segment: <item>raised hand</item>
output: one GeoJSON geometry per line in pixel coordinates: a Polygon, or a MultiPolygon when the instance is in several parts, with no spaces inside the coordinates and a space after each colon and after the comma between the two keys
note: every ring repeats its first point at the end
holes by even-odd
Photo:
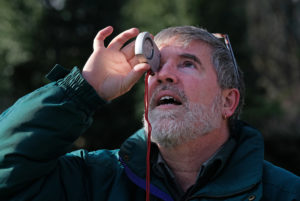
{"type": "Polygon", "coordinates": [[[113,28],[110,26],[99,31],[94,40],[93,46],[94,50],[83,68],[82,75],[97,92],[100,97],[106,100],[111,100],[129,91],[132,87],[150,67],[147,63],[139,63],[134,54],[134,41],[123,47],[128,40],[137,36],[139,32],[139,30],[135,28],[130,29],[123,32],[114,38],[106,48],[104,45],[104,40],[113,32],[113,28]]]}

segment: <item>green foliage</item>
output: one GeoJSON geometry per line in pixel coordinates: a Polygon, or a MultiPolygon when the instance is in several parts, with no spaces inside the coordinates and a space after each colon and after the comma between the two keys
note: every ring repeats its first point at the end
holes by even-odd
{"type": "Polygon", "coordinates": [[[12,85],[10,78],[14,71],[14,67],[22,63],[28,62],[32,59],[34,55],[30,51],[34,42],[34,38],[32,36],[40,21],[42,11],[42,7],[40,3],[36,2],[35,0],[21,1],[11,0],[13,1],[1,1],[0,4],[0,58],[0,93],[8,92],[12,89],[12,85]]]}
{"type": "Polygon", "coordinates": [[[242,115],[242,119],[246,119],[250,124],[258,128],[262,128],[263,127],[265,123],[264,119],[268,119],[276,117],[280,117],[283,113],[282,109],[279,102],[267,100],[264,96],[259,95],[255,95],[248,101],[242,115]],[[247,107],[247,105],[251,105],[251,108],[247,107]],[[258,117],[260,120],[259,122],[257,119],[258,117]]]}
{"type": "Polygon", "coordinates": [[[138,27],[142,30],[146,30],[155,33],[166,27],[171,26],[180,25],[184,25],[193,23],[193,19],[189,16],[189,12],[187,6],[190,0],[185,1],[179,0],[172,0],[174,1],[166,0],[155,0],[151,1],[145,0],[131,0],[121,9],[122,15],[122,22],[123,20],[122,27],[123,29],[134,26],[138,27]]]}

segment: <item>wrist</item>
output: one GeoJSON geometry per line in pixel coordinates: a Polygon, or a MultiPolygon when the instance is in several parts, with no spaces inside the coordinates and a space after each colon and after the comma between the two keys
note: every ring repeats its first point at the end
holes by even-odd
{"type": "Polygon", "coordinates": [[[56,81],[58,86],[64,89],[67,97],[71,100],[75,102],[79,108],[87,112],[88,113],[93,112],[100,106],[106,103],[106,101],[99,97],[95,90],[85,79],[78,68],[74,67],[71,71],[66,69],[59,65],[56,65],[52,71],[47,75],[47,78],[53,81],[56,81]]]}

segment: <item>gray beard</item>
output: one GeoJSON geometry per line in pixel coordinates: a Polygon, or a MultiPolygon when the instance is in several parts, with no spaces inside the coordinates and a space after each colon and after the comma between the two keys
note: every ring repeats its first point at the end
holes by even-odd
{"type": "MultiPolygon", "coordinates": [[[[219,127],[220,125],[220,118],[222,118],[221,109],[221,93],[218,93],[211,105],[205,106],[201,104],[195,103],[190,103],[186,102],[185,104],[178,106],[178,110],[166,111],[161,111],[157,109],[149,109],[149,113],[148,117],[151,124],[152,131],[151,134],[151,140],[156,143],[163,147],[169,148],[174,147],[192,140],[200,136],[202,136],[219,127]]],[[[148,125],[144,118],[144,127],[147,134],[148,131],[148,125]]]]}

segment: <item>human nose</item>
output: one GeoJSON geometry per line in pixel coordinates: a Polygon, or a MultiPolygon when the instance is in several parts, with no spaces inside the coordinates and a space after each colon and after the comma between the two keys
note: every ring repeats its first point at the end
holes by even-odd
{"type": "Polygon", "coordinates": [[[162,65],[158,72],[155,73],[155,76],[158,83],[176,83],[178,79],[175,70],[175,65],[170,62],[171,63],[166,63],[162,65]]]}

